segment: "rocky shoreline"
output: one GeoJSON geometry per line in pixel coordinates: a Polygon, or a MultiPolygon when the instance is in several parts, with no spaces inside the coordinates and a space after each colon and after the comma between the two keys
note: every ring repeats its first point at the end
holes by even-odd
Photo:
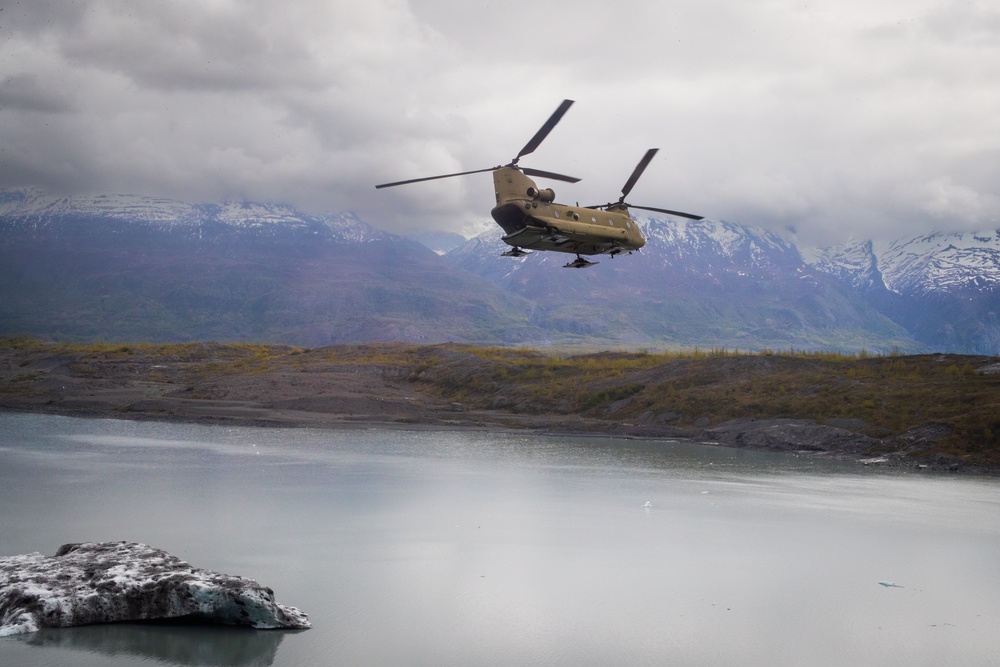
{"type": "MultiPolygon", "coordinates": [[[[162,398],[140,398],[137,392],[136,400],[106,401],[92,397],[70,396],[42,401],[12,401],[0,399],[0,411],[40,413],[85,418],[104,418],[270,428],[362,429],[372,427],[404,430],[476,430],[496,432],[523,432],[540,435],[593,436],[629,439],[682,440],[743,449],[856,462],[860,464],[917,470],[997,474],[993,468],[971,465],[943,456],[931,460],[911,458],[907,450],[925,447],[942,433],[942,427],[927,426],[922,433],[913,433],[887,442],[833,425],[802,419],[737,419],[710,427],[650,426],[625,422],[550,415],[520,415],[496,411],[473,410],[458,404],[431,407],[422,404],[402,412],[391,410],[348,414],[270,407],[256,402],[162,398]]],[[[386,403],[384,399],[369,397],[373,403],[386,403]]]]}
{"type": "MultiPolygon", "coordinates": [[[[878,437],[863,433],[864,421],[851,419],[741,418],[708,423],[705,419],[684,423],[662,416],[623,417],[628,399],[616,401],[602,411],[585,413],[553,410],[526,412],[494,398],[494,407],[449,399],[434,391],[434,385],[413,381],[415,371],[390,364],[328,363],[308,362],[292,368],[286,364],[234,371],[231,367],[220,368],[218,361],[186,360],[176,356],[136,355],[98,359],[82,355],[9,348],[0,350],[0,410],[79,416],[265,427],[434,429],[469,429],[620,438],[681,439],[752,450],[777,452],[918,470],[996,474],[997,469],[932,451],[935,443],[953,432],[947,424],[927,423],[901,434],[878,437]]],[[[208,354],[220,357],[227,347],[220,345],[208,354]]]]}

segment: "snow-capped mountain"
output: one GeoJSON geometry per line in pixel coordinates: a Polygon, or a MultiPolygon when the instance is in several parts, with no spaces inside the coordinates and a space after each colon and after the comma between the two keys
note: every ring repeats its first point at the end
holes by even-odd
{"type": "Polygon", "coordinates": [[[760,228],[713,219],[689,220],[636,215],[636,219],[647,238],[643,261],[655,265],[660,262],[664,270],[669,268],[697,276],[714,284],[723,284],[723,275],[742,283],[749,281],[766,282],[777,279],[812,280],[812,272],[806,265],[796,247],[777,235],[760,228]]]}
{"type": "Polygon", "coordinates": [[[0,190],[0,217],[9,224],[14,223],[43,225],[53,220],[63,219],[70,216],[79,217],[98,217],[110,220],[171,225],[194,225],[205,219],[205,213],[199,206],[167,199],[122,195],[82,195],[67,197],[52,196],[34,188],[0,190]]]}
{"type": "Polygon", "coordinates": [[[192,204],[168,199],[128,195],[80,195],[65,197],[52,196],[36,189],[14,189],[0,191],[0,220],[6,226],[43,231],[50,225],[101,219],[105,225],[114,223],[123,224],[130,230],[156,228],[196,234],[202,234],[206,227],[221,226],[262,236],[286,233],[291,230],[328,236],[343,241],[362,243],[385,240],[386,234],[365,223],[351,213],[332,215],[308,215],[287,204],[231,201],[220,204],[192,204]]]}
{"type": "Polygon", "coordinates": [[[374,228],[351,214],[313,216],[281,204],[242,202],[196,204],[133,196],[49,197],[35,190],[0,191],[0,336],[24,334],[68,340],[252,340],[307,345],[381,340],[422,342],[461,341],[504,343],[530,329],[521,298],[495,290],[478,277],[456,269],[419,243],[374,228]]]}
{"type": "Polygon", "coordinates": [[[936,234],[883,244],[862,241],[804,253],[777,234],[729,222],[636,216],[648,239],[643,251],[621,257],[598,256],[599,266],[582,270],[560,268],[574,256],[552,252],[505,258],[500,228],[494,228],[440,257],[415,241],[381,231],[350,214],[313,215],[283,204],[235,201],[201,204],[126,195],[55,197],[36,190],[0,190],[0,335],[27,334],[74,340],[262,340],[311,345],[374,340],[461,341],[484,343],[623,345],[795,349],[998,353],[1000,342],[1000,231],[976,234],[936,234]]]}
{"type": "Polygon", "coordinates": [[[689,264],[690,260],[716,258],[740,270],[763,271],[768,272],[802,265],[802,259],[796,247],[776,235],[760,228],[711,219],[694,220],[678,219],[661,219],[645,215],[634,216],[647,237],[648,245],[667,252],[661,255],[664,262],[679,265],[689,264]]]}
{"type": "Polygon", "coordinates": [[[1000,353],[1000,230],[988,232],[935,233],[881,244],[853,241],[841,246],[810,251],[806,253],[816,268],[851,285],[882,313],[907,328],[916,339],[933,349],[991,354],[1000,353]]]}
{"type": "Polygon", "coordinates": [[[842,278],[860,288],[866,288],[880,284],[893,293],[910,296],[938,293],[987,292],[1000,288],[1000,230],[985,232],[937,233],[879,244],[852,241],[840,246],[809,251],[808,255],[817,268],[842,278]]]}
{"type": "Polygon", "coordinates": [[[820,249],[803,249],[802,253],[805,260],[812,266],[849,284],[864,293],[874,289],[881,289],[885,287],[883,277],[878,267],[878,263],[871,241],[859,241],[853,239],[840,246],[820,249]]]}
{"type": "MultiPolygon", "coordinates": [[[[779,272],[805,270],[805,264],[796,247],[776,235],[759,228],[743,226],[723,221],[704,219],[699,221],[663,219],[637,214],[635,220],[647,238],[647,246],[621,263],[640,264],[647,268],[668,267],[712,280],[716,272],[746,277],[773,275],[779,272]]],[[[560,265],[572,259],[572,254],[554,253],[533,253],[536,259],[500,257],[509,247],[500,239],[502,232],[497,229],[489,229],[448,254],[453,261],[484,275],[504,274],[507,268],[516,271],[520,266],[533,264],[560,265]]],[[[626,268],[618,265],[620,260],[606,256],[595,256],[592,260],[612,264],[618,269],[626,268]]]]}
{"type": "Polygon", "coordinates": [[[939,292],[976,291],[988,291],[1000,288],[1000,229],[989,232],[973,233],[937,233],[907,240],[895,241],[885,248],[877,250],[880,269],[885,279],[886,287],[895,293],[908,294],[939,292]]]}
{"type": "Polygon", "coordinates": [[[459,266],[534,302],[533,322],[546,329],[598,339],[685,346],[786,349],[790,348],[873,350],[914,349],[918,347],[902,328],[880,315],[853,290],[807,265],[794,245],[765,230],[717,220],[692,221],[635,216],[648,241],[640,252],[620,257],[594,257],[599,266],[583,270],[559,268],[573,257],[563,253],[534,253],[522,258],[501,257],[506,247],[497,231],[487,231],[446,256],[459,266]]]}

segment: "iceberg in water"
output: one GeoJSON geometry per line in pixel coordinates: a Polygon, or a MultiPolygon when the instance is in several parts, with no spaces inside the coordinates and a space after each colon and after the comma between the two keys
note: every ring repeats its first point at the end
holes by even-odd
{"type": "Polygon", "coordinates": [[[42,629],[112,622],[170,620],[184,622],[248,626],[259,629],[310,628],[307,615],[295,608],[278,604],[271,589],[262,586],[252,579],[196,568],[162,550],[136,542],[64,544],[52,558],[37,553],[0,559],[0,637],[36,631],[42,629]]]}

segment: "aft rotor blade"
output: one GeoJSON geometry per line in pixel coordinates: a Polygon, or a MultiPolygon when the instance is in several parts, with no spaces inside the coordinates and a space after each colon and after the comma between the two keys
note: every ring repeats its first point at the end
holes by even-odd
{"type": "Polygon", "coordinates": [[[534,136],[521,150],[512,162],[516,163],[519,158],[533,152],[547,136],[574,102],[573,100],[566,99],[539,130],[534,136]]]}
{"type": "Polygon", "coordinates": [[[634,205],[627,205],[631,208],[641,209],[651,211],[663,213],[675,216],[682,217],[694,220],[701,220],[705,217],[683,212],[658,208],[634,205]]]}
{"type": "Polygon", "coordinates": [[[412,179],[376,185],[375,188],[378,189],[414,183],[426,181],[435,180],[453,177],[478,173],[491,172],[500,167],[492,167],[483,169],[461,172],[442,175],[412,179]]]}
{"type": "Polygon", "coordinates": [[[635,184],[659,149],[655,148],[651,148],[646,153],[634,170],[632,174],[622,189],[622,199],[628,196],[635,184]]]}
{"type": "Polygon", "coordinates": [[[522,168],[521,170],[525,175],[552,179],[572,183],[579,182],[581,179],[556,173],[550,172],[529,168],[522,168]]]}

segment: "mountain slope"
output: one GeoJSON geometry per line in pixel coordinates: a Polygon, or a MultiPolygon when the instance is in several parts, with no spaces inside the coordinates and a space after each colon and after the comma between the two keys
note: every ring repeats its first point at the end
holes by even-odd
{"type": "Polygon", "coordinates": [[[599,266],[579,271],[557,268],[573,256],[537,253],[518,259],[498,256],[505,247],[496,233],[486,232],[446,256],[459,266],[482,276],[495,285],[535,301],[532,322],[542,328],[583,338],[634,343],[713,347],[856,350],[916,349],[904,329],[879,314],[851,289],[806,265],[796,248],[779,237],[762,230],[720,221],[678,221],[636,216],[648,240],[641,252],[619,258],[603,258],[599,266]]]}
{"type": "Polygon", "coordinates": [[[809,251],[809,255],[816,268],[854,287],[871,304],[889,318],[907,328],[918,341],[933,349],[981,354],[997,354],[1000,350],[1000,230],[975,233],[939,233],[894,241],[883,245],[853,241],[840,246],[809,251]]]}
{"type": "Polygon", "coordinates": [[[8,191],[0,198],[0,336],[25,333],[67,340],[240,340],[273,341],[307,345],[380,340],[431,342],[452,340],[503,343],[520,339],[533,330],[524,314],[529,308],[520,298],[495,289],[476,277],[455,269],[420,244],[377,230],[352,216],[310,216],[281,205],[233,202],[220,205],[191,205],[172,201],[129,196],[54,198],[30,191],[8,191]]]}
{"type": "Polygon", "coordinates": [[[714,220],[693,221],[637,217],[649,240],[644,250],[631,256],[599,257],[600,265],[584,270],[560,268],[572,255],[539,252],[524,258],[504,257],[500,231],[494,228],[441,257],[413,240],[380,231],[351,214],[310,215],[281,204],[242,202],[196,204],[133,196],[50,197],[34,190],[0,190],[0,335],[27,334],[64,340],[260,341],[310,345],[368,341],[457,342],[492,344],[795,349],[952,352],[996,354],[1000,349],[1000,233],[937,234],[881,245],[863,241],[807,253],[807,262],[792,243],[760,229],[714,220]]]}

